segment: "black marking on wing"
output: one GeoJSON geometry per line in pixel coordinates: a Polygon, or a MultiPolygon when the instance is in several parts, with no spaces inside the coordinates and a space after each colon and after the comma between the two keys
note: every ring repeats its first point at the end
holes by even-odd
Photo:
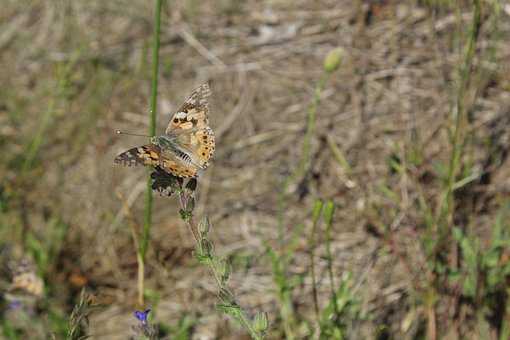
{"type": "Polygon", "coordinates": [[[151,174],[152,184],[152,190],[156,191],[162,196],[171,196],[175,191],[179,190],[182,186],[183,181],[182,178],[175,176],[164,171],[161,167],[157,166],[151,174]]]}
{"type": "Polygon", "coordinates": [[[126,166],[128,166],[143,165],[143,161],[139,156],[137,150],[139,148],[133,148],[121,154],[120,154],[114,159],[114,163],[116,164],[120,164],[126,166]]]}

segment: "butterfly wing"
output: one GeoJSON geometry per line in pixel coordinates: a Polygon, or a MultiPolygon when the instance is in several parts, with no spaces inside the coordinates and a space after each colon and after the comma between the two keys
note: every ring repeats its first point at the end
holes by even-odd
{"type": "Polygon", "coordinates": [[[116,157],[114,161],[116,164],[120,164],[126,166],[144,165],[149,166],[155,166],[159,165],[161,156],[161,151],[160,147],[154,144],[148,144],[142,146],[136,147],[128,150],[120,154],[116,157]]]}
{"type": "Polygon", "coordinates": [[[213,131],[209,126],[208,117],[209,110],[208,101],[208,97],[212,94],[208,84],[204,84],[194,90],[177,112],[173,116],[166,130],[166,134],[172,137],[175,141],[176,147],[181,151],[189,155],[193,164],[203,169],[207,168],[209,159],[212,157],[215,147],[215,139],[213,131]]]}
{"type": "Polygon", "coordinates": [[[175,176],[165,171],[160,167],[158,166],[153,171],[150,176],[152,180],[152,190],[159,192],[163,196],[170,196],[182,186],[183,179],[175,176]]]}
{"type": "Polygon", "coordinates": [[[18,263],[16,263],[13,269],[12,281],[8,291],[13,294],[23,296],[27,294],[39,297],[43,296],[44,287],[44,283],[42,279],[36,274],[35,266],[29,260],[23,259],[18,263]]]}
{"type": "Polygon", "coordinates": [[[115,158],[114,163],[129,166],[141,165],[159,167],[166,172],[175,176],[187,178],[188,177],[196,177],[199,167],[178,157],[172,151],[164,151],[157,145],[153,144],[149,144],[130,149],[120,154],[115,158]]]}
{"type": "Polygon", "coordinates": [[[187,158],[186,159],[177,157],[176,152],[168,151],[163,153],[159,163],[159,167],[166,172],[175,176],[184,178],[197,177],[200,167],[193,163],[192,163],[191,159],[187,158]]]}
{"type": "Polygon", "coordinates": [[[208,162],[214,152],[215,146],[215,140],[213,131],[208,125],[208,98],[211,92],[208,84],[204,84],[194,90],[172,118],[165,131],[167,143],[148,144],[128,150],[115,158],[115,163],[127,166],[139,165],[158,166],[166,172],[175,176],[184,178],[197,177],[199,169],[204,169],[208,166],[208,162]]]}
{"type": "Polygon", "coordinates": [[[177,112],[173,116],[169,123],[165,132],[168,135],[177,135],[185,131],[194,129],[195,128],[201,129],[202,128],[208,127],[208,110],[209,112],[208,97],[212,94],[209,86],[206,82],[194,90],[181,106],[177,112]]]}
{"type": "Polygon", "coordinates": [[[202,169],[207,168],[208,162],[214,153],[215,147],[215,137],[213,131],[210,127],[204,127],[206,128],[192,130],[188,133],[181,134],[175,137],[175,147],[182,153],[189,155],[190,163],[202,169]]]}

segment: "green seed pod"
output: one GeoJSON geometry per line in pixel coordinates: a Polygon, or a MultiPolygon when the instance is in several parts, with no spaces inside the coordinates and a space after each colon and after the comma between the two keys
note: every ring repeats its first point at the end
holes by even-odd
{"type": "Polygon", "coordinates": [[[253,327],[257,333],[264,333],[267,331],[268,327],[268,320],[267,313],[263,312],[258,312],[255,316],[253,323],[253,327]]]}
{"type": "Polygon", "coordinates": [[[208,217],[203,217],[198,226],[199,231],[202,236],[203,237],[207,236],[210,230],[210,223],[208,217]]]}
{"type": "Polygon", "coordinates": [[[231,264],[225,260],[221,260],[220,262],[220,266],[221,280],[223,284],[226,284],[230,276],[232,268],[231,269],[231,264]]]}
{"type": "Polygon", "coordinates": [[[202,253],[202,255],[207,257],[211,257],[213,250],[213,246],[210,241],[204,238],[200,240],[200,246],[202,253]]]}
{"type": "Polygon", "coordinates": [[[344,51],[342,48],[338,47],[330,51],[326,56],[324,60],[324,70],[328,73],[332,73],[336,71],[339,67],[342,61],[344,53],[344,51]]]}

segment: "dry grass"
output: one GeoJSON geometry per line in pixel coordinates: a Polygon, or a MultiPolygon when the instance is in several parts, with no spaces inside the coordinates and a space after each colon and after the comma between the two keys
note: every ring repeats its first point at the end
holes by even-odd
{"type": "MultiPolygon", "coordinates": [[[[323,57],[338,45],[347,52],[343,64],[326,85],[317,111],[316,131],[311,143],[311,168],[290,184],[284,223],[286,234],[305,223],[287,272],[300,278],[292,296],[297,318],[311,322],[314,318],[308,242],[312,226],[311,211],[316,198],[333,200],[336,206],[332,243],[335,278],[351,271],[353,279],[352,293],[360,299],[364,317],[349,321],[348,338],[413,338],[430,334],[432,309],[438,337],[496,338],[502,317],[480,317],[476,310],[484,301],[459,301],[460,290],[434,278],[424,240],[429,236],[423,200],[434,215],[441,202],[451,149],[449,134],[464,44],[472,16],[472,5],[427,7],[418,1],[213,1],[178,0],[165,3],[161,36],[158,132],[163,130],[172,112],[192,88],[208,79],[213,90],[211,124],[217,135],[217,152],[211,167],[200,180],[197,213],[208,213],[214,227],[211,233],[217,252],[231,258],[233,265],[231,284],[240,302],[251,314],[261,309],[269,313],[271,339],[284,338],[266,243],[278,250],[278,191],[300,162],[309,106],[314,95],[314,87],[323,74],[323,57]],[[432,289],[440,299],[431,310],[425,297],[432,289]]],[[[44,271],[48,304],[63,318],[70,313],[83,285],[89,288],[103,307],[91,313],[89,331],[94,339],[126,339],[136,304],[136,254],[130,235],[127,205],[137,225],[142,225],[145,170],[113,167],[113,157],[126,148],[144,142],[140,138],[115,136],[114,129],[136,132],[147,132],[150,88],[150,42],[152,30],[152,1],[99,1],[6,1],[0,14],[0,144],[3,151],[0,155],[0,246],[34,253],[25,241],[30,234],[56,253],[44,271]],[[66,226],[62,244],[52,245],[54,220],[66,226]]],[[[483,1],[483,20],[469,84],[462,99],[467,115],[463,163],[458,179],[473,178],[456,191],[453,224],[478,237],[482,246],[487,245],[495,218],[510,196],[510,161],[507,157],[510,138],[510,32],[508,4],[501,3],[498,34],[494,34],[492,1],[483,1]]],[[[192,258],[193,239],[178,216],[178,201],[155,196],[152,237],[146,261],[146,286],[158,321],[173,326],[185,318],[192,323],[193,339],[240,339],[245,335],[216,310],[214,279],[192,258]]],[[[324,307],[329,299],[325,238],[320,233],[316,253],[319,302],[324,307]]],[[[300,338],[308,337],[305,327],[297,332],[300,338]]]]}

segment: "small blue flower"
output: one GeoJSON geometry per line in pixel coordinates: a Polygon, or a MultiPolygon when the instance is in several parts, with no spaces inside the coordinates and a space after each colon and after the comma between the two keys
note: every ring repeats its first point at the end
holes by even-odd
{"type": "Polygon", "coordinates": [[[22,302],[18,300],[14,300],[9,303],[8,308],[11,310],[16,310],[22,308],[23,306],[22,302]]]}
{"type": "Polygon", "coordinates": [[[144,311],[136,311],[135,310],[134,315],[142,324],[143,325],[147,325],[148,322],[147,317],[148,319],[148,315],[151,310],[152,309],[147,309],[144,311]]]}

